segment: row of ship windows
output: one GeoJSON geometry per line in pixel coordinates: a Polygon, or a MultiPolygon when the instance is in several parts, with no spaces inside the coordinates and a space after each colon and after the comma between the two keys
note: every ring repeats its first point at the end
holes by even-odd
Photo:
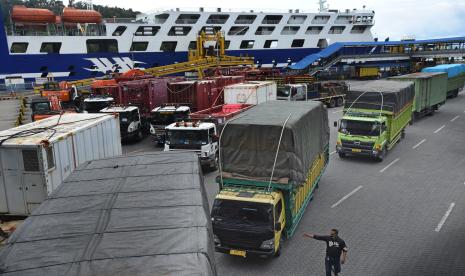
{"type": "MultiPolygon", "coordinates": [[[[133,35],[138,36],[154,36],[160,31],[160,26],[140,26],[133,35]]],[[[168,36],[185,36],[189,34],[192,29],[190,26],[174,26],[168,31],[168,36]]],[[[245,35],[249,30],[249,26],[233,26],[228,30],[228,35],[245,35]]],[[[275,30],[276,26],[260,26],[255,30],[255,35],[271,35],[275,30]]],[[[285,26],[281,31],[281,35],[294,35],[300,30],[300,26],[285,26]]],[[[320,34],[324,27],[322,26],[309,26],[304,34],[313,34],[315,35],[320,34]]],[[[341,34],[347,28],[344,26],[332,26],[328,32],[330,34],[341,34]]],[[[118,26],[112,34],[114,36],[119,36],[123,35],[127,28],[126,26],[118,26]]],[[[200,31],[219,31],[223,28],[220,26],[203,26],[200,31]]],[[[367,28],[367,26],[353,26],[350,33],[363,33],[367,28]]]]}
{"type": "MultiPolygon", "coordinates": [[[[104,52],[115,53],[119,53],[117,40],[111,39],[93,39],[86,41],[87,51],[89,53],[100,53],[104,52]]],[[[60,53],[62,42],[43,42],[39,51],[42,53],[60,53]]],[[[25,42],[15,42],[11,44],[10,53],[26,53],[28,48],[29,43],[25,42]]],[[[149,43],[148,41],[139,41],[131,43],[130,52],[143,52],[147,50],[149,43]]],[[[175,51],[177,46],[178,42],[174,41],[163,41],[160,47],[160,51],[169,52],[175,51]]],[[[239,49],[250,49],[254,48],[255,40],[242,40],[239,49]]],[[[278,47],[278,40],[266,40],[262,48],[268,49],[278,47]]],[[[299,48],[303,47],[305,43],[305,39],[294,39],[291,44],[291,48],[299,48]]],[[[196,48],[196,41],[191,41],[188,47],[190,51],[196,48]]],[[[230,45],[230,40],[225,40],[225,48],[228,49],[230,45]]]]}
{"type": "MultiPolygon", "coordinates": [[[[372,23],[374,16],[362,16],[340,15],[336,18],[336,22],[343,23],[372,23]]],[[[179,24],[196,24],[200,18],[200,14],[180,14],[174,23],[179,24]]],[[[225,24],[231,15],[226,14],[211,14],[205,24],[225,24]]],[[[258,16],[256,15],[238,15],[235,20],[235,24],[253,24],[258,16]]],[[[279,24],[284,16],[282,15],[267,15],[262,19],[262,24],[279,24]]],[[[288,19],[287,24],[303,24],[307,19],[308,15],[293,15],[288,19]]],[[[330,20],[330,16],[326,15],[317,15],[312,19],[312,23],[326,23],[330,20]]],[[[169,14],[160,14],[155,16],[155,24],[164,24],[169,17],[169,14]]]]}

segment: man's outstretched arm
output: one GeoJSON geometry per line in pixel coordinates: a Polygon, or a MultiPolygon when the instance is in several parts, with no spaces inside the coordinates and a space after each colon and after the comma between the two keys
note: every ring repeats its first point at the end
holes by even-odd
{"type": "Polygon", "coordinates": [[[314,238],[314,234],[309,233],[305,233],[302,235],[306,238],[314,238]]]}

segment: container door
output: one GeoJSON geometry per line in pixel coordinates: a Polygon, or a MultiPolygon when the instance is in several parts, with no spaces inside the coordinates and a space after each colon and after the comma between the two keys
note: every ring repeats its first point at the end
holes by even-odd
{"type": "Polygon", "coordinates": [[[10,214],[15,214],[20,215],[27,214],[27,212],[24,195],[24,189],[22,181],[22,170],[21,172],[22,165],[20,165],[22,161],[21,155],[21,151],[17,149],[11,149],[6,148],[2,149],[1,160],[3,172],[2,176],[4,184],[6,198],[6,202],[8,206],[7,212],[10,214]]]}
{"type": "Polygon", "coordinates": [[[44,171],[44,158],[42,158],[42,149],[30,148],[32,149],[25,149],[21,150],[22,154],[22,164],[21,168],[23,171],[22,175],[23,177],[23,189],[27,212],[30,213],[42,203],[46,199],[46,194],[45,179],[43,175],[44,171]]]}

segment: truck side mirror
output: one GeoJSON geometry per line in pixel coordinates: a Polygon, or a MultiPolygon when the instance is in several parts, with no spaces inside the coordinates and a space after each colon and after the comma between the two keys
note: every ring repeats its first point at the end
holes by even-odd
{"type": "Polygon", "coordinates": [[[334,127],[337,128],[338,126],[338,122],[336,121],[334,121],[334,127]]]}
{"type": "Polygon", "coordinates": [[[211,137],[213,142],[218,142],[219,140],[219,139],[218,135],[212,135],[211,137]]]}
{"type": "Polygon", "coordinates": [[[282,227],[281,222],[277,222],[275,225],[275,231],[281,231],[282,229],[282,227]]]}

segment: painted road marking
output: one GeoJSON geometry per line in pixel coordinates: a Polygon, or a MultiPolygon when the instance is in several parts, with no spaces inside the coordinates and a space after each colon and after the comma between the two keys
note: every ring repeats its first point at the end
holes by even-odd
{"type": "Polygon", "coordinates": [[[461,117],[458,115],[449,121],[453,122],[459,118],[461,117]]]}
{"type": "Polygon", "coordinates": [[[390,167],[400,160],[400,158],[397,158],[389,164],[381,170],[380,169],[380,173],[382,173],[388,169],[390,167]]]}
{"type": "Polygon", "coordinates": [[[342,112],[344,110],[340,109],[342,110],[333,111],[332,113],[334,114],[342,112]]]}
{"type": "Polygon", "coordinates": [[[350,197],[364,187],[361,185],[360,185],[348,194],[342,198],[330,207],[333,208],[335,208],[336,207],[344,201],[350,197]]]}
{"type": "Polygon", "coordinates": [[[330,152],[330,155],[332,155],[336,153],[336,151],[332,151],[334,152],[330,152]]]}
{"type": "Polygon", "coordinates": [[[444,125],[443,125],[435,131],[434,130],[434,134],[436,134],[440,131],[446,126],[444,125]]]}
{"type": "Polygon", "coordinates": [[[452,211],[455,206],[455,204],[456,203],[452,202],[449,207],[448,209],[437,226],[435,230],[436,232],[440,232],[441,229],[445,223],[447,219],[450,215],[452,211]]]}
{"type": "Polygon", "coordinates": [[[412,147],[412,149],[416,149],[417,148],[427,140],[425,139],[423,139],[423,140],[419,142],[419,143],[412,147]]]}

